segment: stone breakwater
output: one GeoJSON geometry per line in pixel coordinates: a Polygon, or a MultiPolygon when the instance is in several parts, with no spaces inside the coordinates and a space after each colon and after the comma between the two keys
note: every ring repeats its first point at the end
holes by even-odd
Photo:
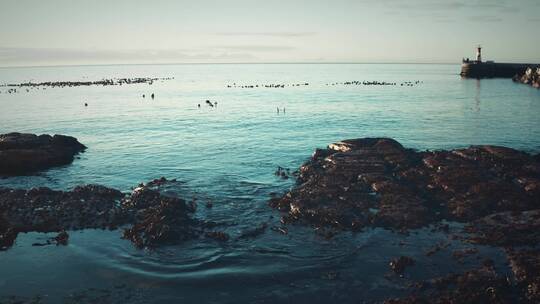
{"type": "MultiPolygon", "coordinates": [[[[397,141],[387,138],[363,138],[343,141],[329,145],[327,149],[317,149],[309,161],[300,168],[296,186],[283,196],[271,199],[269,205],[283,212],[282,223],[307,225],[329,237],[342,230],[359,231],[377,226],[405,233],[412,229],[430,226],[448,235],[448,222],[461,222],[465,224],[463,231],[448,236],[468,244],[479,244],[502,248],[506,252],[513,279],[503,270],[496,268],[491,258],[484,259],[477,268],[458,274],[453,274],[413,283],[409,286],[410,296],[388,300],[384,303],[538,303],[540,299],[540,221],[540,157],[505,147],[493,146],[476,146],[448,151],[417,151],[405,148],[397,141]]],[[[402,256],[389,262],[390,269],[401,275],[415,260],[402,256]]],[[[475,252],[475,247],[466,251],[453,253],[455,260],[475,252]]],[[[429,256],[445,247],[435,244],[434,251],[425,254],[429,256]]]]}
{"type": "Polygon", "coordinates": [[[0,175],[20,175],[29,174],[41,170],[68,164],[72,162],[76,154],[85,150],[85,146],[79,142],[73,137],[61,135],[41,135],[17,133],[0,134],[0,175]]]}
{"type": "Polygon", "coordinates": [[[521,83],[530,85],[535,88],[540,89],[540,67],[535,68],[533,67],[529,67],[524,71],[526,72],[517,74],[513,77],[513,81],[515,82],[519,82],[521,83]]]}

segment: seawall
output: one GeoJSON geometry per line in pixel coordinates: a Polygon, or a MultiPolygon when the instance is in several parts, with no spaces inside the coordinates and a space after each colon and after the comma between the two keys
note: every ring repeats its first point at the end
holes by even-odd
{"type": "Polygon", "coordinates": [[[480,63],[476,62],[465,62],[462,64],[460,76],[468,78],[492,78],[496,77],[503,78],[511,78],[518,74],[522,74],[529,67],[540,67],[540,64],[532,64],[510,63],[506,63],[482,62],[480,63]]]}

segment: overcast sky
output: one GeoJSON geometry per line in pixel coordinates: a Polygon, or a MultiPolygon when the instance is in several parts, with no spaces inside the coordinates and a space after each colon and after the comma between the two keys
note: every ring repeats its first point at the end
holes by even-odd
{"type": "Polygon", "coordinates": [[[539,38],[540,20],[540,0],[332,0],[289,0],[285,1],[231,0],[162,1],[84,0],[0,0],[0,66],[133,63],[248,62],[424,62],[459,63],[462,57],[474,57],[474,46],[481,44],[484,48],[484,58],[499,61],[524,62],[540,62],[539,38]]]}

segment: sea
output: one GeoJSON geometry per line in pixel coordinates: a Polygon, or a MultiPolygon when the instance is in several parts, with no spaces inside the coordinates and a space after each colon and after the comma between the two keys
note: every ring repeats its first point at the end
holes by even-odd
{"type": "MultiPolygon", "coordinates": [[[[36,247],[31,245],[52,235],[36,233],[20,234],[13,248],[0,252],[0,300],[32,299],[46,303],[355,303],[374,303],[390,297],[406,295],[411,282],[469,268],[478,263],[474,260],[453,261],[450,250],[467,247],[459,241],[450,241],[450,249],[427,258],[425,253],[434,242],[447,242],[447,235],[424,228],[407,234],[378,229],[341,233],[329,239],[320,236],[311,227],[292,225],[286,235],[270,228],[279,226],[280,213],[267,205],[270,196],[284,194],[295,185],[294,178],[282,179],[274,174],[278,167],[295,170],[308,160],[314,150],[344,139],[367,137],[392,137],[407,147],[422,150],[450,149],[483,144],[501,145],[535,153],[540,153],[540,90],[505,79],[461,79],[459,64],[179,64],[175,65],[121,65],[0,68],[0,133],[18,132],[71,135],[89,148],[70,164],[27,176],[0,178],[0,187],[22,188],[45,187],[65,191],[82,184],[99,184],[129,192],[140,183],[163,177],[178,180],[169,191],[185,199],[197,198],[200,205],[195,217],[215,222],[232,237],[228,242],[200,239],[153,249],[135,249],[129,241],[121,239],[121,231],[86,230],[70,232],[69,245],[36,247]],[[152,82],[111,86],[18,87],[15,94],[5,84],[56,81],[89,81],[138,77],[160,78],[152,82]],[[403,278],[392,275],[388,265],[390,259],[402,255],[413,256],[417,262],[403,278]],[[252,239],[238,238],[242,233],[267,222],[269,228],[261,235],[252,239]],[[209,201],[214,208],[204,208],[209,201]]],[[[494,248],[479,246],[480,252],[492,257],[504,267],[504,252],[494,248]]],[[[461,223],[449,223],[451,229],[461,230],[461,223]]]]}

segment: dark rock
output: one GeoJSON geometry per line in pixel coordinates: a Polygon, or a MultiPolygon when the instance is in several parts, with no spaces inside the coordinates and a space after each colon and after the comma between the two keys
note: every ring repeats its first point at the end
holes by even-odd
{"type": "Polygon", "coordinates": [[[194,211],[183,199],[163,196],[157,191],[146,188],[136,188],[131,196],[123,201],[123,205],[129,209],[136,210],[132,226],[124,231],[123,237],[132,241],[137,248],[152,247],[163,244],[172,244],[192,238],[196,235],[194,228],[195,222],[189,215],[194,211]]]}
{"type": "Polygon", "coordinates": [[[218,231],[213,231],[209,232],[206,232],[205,235],[208,238],[223,242],[228,241],[230,237],[229,236],[227,233],[218,231]]]}
{"type": "Polygon", "coordinates": [[[0,134],[0,175],[20,175],[27,174],[52,167],[64,165],[71,163],[77,153],[84,151],[86,147],[72,137],[61,135],[40,135],[16,133],[0,134]]]}
{"type": "Polygon", "coordinates": [[[241,234],[239,238],[253,238],[258,236],[264,233],[265,232],[268,225],[267,223],[263,223],[257,227],[256,228],[245,231],[241,234]]]}
{"type": "Polygon", "coordinates": [[[533,211],[515,212],[506,212],[493,214],[479,219],[469,224],[465,227],[465,231],[472,235],[467,239],[472,243],[502,246],[521,246],[525,245],[532,246],[536,245],[540,243],[540,210],[531,210],[533,211]]]}
{"type": "Polygon", "coordinates": [[[291,169],[285,168],[278,166],[278,167],[274,174],[278,177],[282,178],[283,179],[288,179],[294,175],[294,173],[291,173],[290,170],[291,169]]]}
{"type": "Polygon", "coordinates": [[[271,206],[287,213],[283,222],[302,221],[318,227],[324,226],[355,231],[367,226],[385,227],[400,230],[422,227],[445,219],[464,222],[480,218],[494,212],[530,210],[540,208],[540,163],[529,154],[508,148],[495,146],[478,146],[450,151],[420,152],[405,148],[395,140],[384,138],[365,138],[344,141],[332,144],[324,151],[318,150],[310,161],[301,166],[296,187],[282,197],[269,200],[271,206]]]}
{"type": "Polygon", "coordinates": [[[19,232],[61,232],[58,236],[48,241],[47,244],[66,244],[68,240],[67,230],[75,230],[91,228],[116,229],[122,226],[130,225],[124,232],[124,238],[128,239],[138,247],[152,247],[164,244],[178,243],[196,236],[198,232],[195,228],[198,224],[191,216],[195,209],[192,205],[179,198],[166,196],[147,186],[138,187],[128,197],[117,190],[97,185],[76,186],[72,191],[55,191],[48,188],[35,188],[28,190],[21,190],[5,188],[0,188],[0,247],[3,251],[11,246],[19,232]]]}
{"type": "Polygon", "coordinates": [[[467,257],[478,253],[478,249],[476,248],[464,248],[466,249],[461,249],[453,251],[452,256],[455,259],[461,262],[463,262],[465,259],[467,257]]]}
{"type": "Polygon", "coordinates": [[[523,294],[525,294],[525,298],[532,303],[540,303],[540,252],[537,250],[522,250],[518,251],[508,250],[508,256],[511,268],[519,288],[521,288],[523,294]]]}
{"type": "Polygon", "coordinates": [[[55,241],[57,245],[67,245],[69,239],[69,235],[67,232],[63,231],[62,230],[55,238],[54,236],[54,241],[55,241]]]}
{"type": "Polygon", "coordinates": [[[462,274],[453,274],[428,281],[421,285],[418,293],[408,297],[385,300],[384,304],[435,303],[437,304],[458,303],[468,304],[489,303],[501,304],[506,303],[520,303],[519,298],[515,290],[506,277],[497,273],[493,267],[483,267],[475,270],[468,271],[462,274]]]}
{"type": "Polygon", "coordinates": [[[3,218],[2,214],[0,214],[0,251],[2,251],[6,250],[11,247],[14,243],[17,237],[18,233],[14,228],[10,226],[8,222],[4,219],[3,218]]]}
{"type": "Polygon", "coordinates": [[[35,243],[31,245],[34,246],[42,246],[53,245],[59,246],[61,245],[66,246],[68,243],[69,238],[69,234],[65,231],[61,231],[58,235],[49,239],[44,243],[35,243]]]}
{"type": "Polygon", "coordinates": [[[404,272],[406,267],[415,265],[415,262],[411,257],[401,256],[401,257],[393,259],[390,261],[389,265],[392,271],[393,271],[397,274],[402,275],[404,272]]]}
{"type": "Polygon", "coordinates": [[[532,87],[540,89],[540,67],[528,67],[525,71],[521,73],[514,76],[513,79],[514,82],[519,82],[525,84],[531,85],[532,87]]]}

